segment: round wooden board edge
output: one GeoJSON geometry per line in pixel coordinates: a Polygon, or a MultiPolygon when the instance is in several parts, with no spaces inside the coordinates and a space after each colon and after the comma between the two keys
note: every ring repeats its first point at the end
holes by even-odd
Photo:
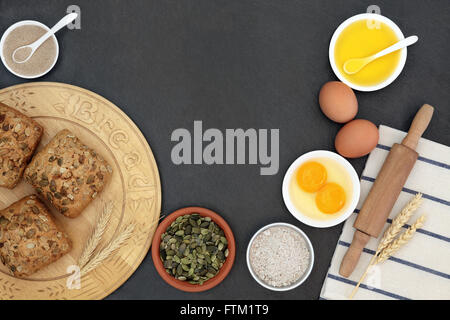
{"type": "MultiPolygon", "coordinates": [[[[129,121],[130,125],[135,129],[136,133],[145,145],[150,156],[150,160],[154,162],[155,168],[156,192],[157,197],[156,204],[157,219],[159,219],[161,213],[162,197],[162,191],[158,165],[151,148],[147,140],[141,131],[130,117],[113,102],[90,90],[74,85],[58,82],[36,81],[38,82],[30,82],[18,84],[6,87],[0,89],[0,94],[8,91],[26,88],[32,86],[55,86],[71,90],[80,91],[85,94],[101,101],[105,104],[111,106],[120,114],[129,121]]],[[[157,223],[153,228],[153,233],[148,238],[140,256],[136,259],[137,264],[131,268],[129,272],[122,276],[106,291],[103,291],[101,295],[92,299],[93,300],[101,300],[107,297],[114,292],[128,280],[140,266],[147,255],[150,249],[152,241],[157,225],[157,223]]]]}

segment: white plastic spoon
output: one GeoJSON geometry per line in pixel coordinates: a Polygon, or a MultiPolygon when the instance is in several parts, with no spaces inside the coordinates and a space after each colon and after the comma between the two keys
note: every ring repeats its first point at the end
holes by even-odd
{"type": "Polygon", "coordinates": [[[76,19],[78,15],[77,13],[70,13],[64,17],[52,28],[36,41],[30,44],[22,46],[14,50],[13,55],[12,53],[12,58],[15,63],[24,63],[29,60],[36,50],[50,37],[55,33],[76,19]],[[17,59],[16,55],[22,51],[24,51],[23,53],[24,59],[17,59]]]}
{"type": "Polygon", "coordinates": [[[345,62],[343,66],[344,71],[348,74],[354,74],[358,72],[368,64],[377,59],[388,54],[408,46],[413,44],[418,41],[418,37],[414,35],[404,39],[385,49],[373,55],[367,57],[361,58],[350,59],[345,62]]]}

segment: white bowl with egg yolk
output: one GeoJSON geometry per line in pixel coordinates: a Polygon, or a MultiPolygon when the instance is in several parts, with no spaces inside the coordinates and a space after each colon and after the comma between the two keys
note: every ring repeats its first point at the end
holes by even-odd
{"type": "Polygon", "coordinates": [[[297,219],[307,225],[320,228],[325,228],[334,226],[346,220],[354,211],[358,203],[360,195],[360,182],[357,174],[352,165],[344,158],[336,153],[323,150],[307,152],[295,160],[288,169],[284,177],[282,188],[282,195],[286,206],[290,213],[297,219]],[[334,214],[328,214],[325,219],[314,218],[312,215],[301,211],[294,203],[290,190],[292,179],[296,179],[297,170],[305,163],[309,161],[313,161],[318,159],[329,159],[336,163],[344,171],[347,176],[352,189],[349,196],[346,199],[346,203],[342,210],[334,214]]]}

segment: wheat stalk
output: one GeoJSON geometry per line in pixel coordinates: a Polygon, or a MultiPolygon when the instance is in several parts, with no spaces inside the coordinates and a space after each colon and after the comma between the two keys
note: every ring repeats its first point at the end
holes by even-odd
{"type": "MultiPolygon", "coordinates": [[[[97,267],[115,251],[121,247],[131,236],[135,228],[135,224],[128,225],[119,235],[112,239],[108,245],[92,257],[94,252],[102,238],[110,219],[113,208],[112,202],[109,202],[104,208],[103,212],[97,220],[96,226],[91,236],[86,244],[79,261],[80,271],[82,275],[88,273],[97,267]]],[[[159,220],[154,221],[152,225],[156,223],[166,216],[161,214],[159,220]]]]}
{"type": "Polygon", "coordinates": [[[426,216],[422,216],[417,219],[415,223],[410,226],[407,230],[396,239],[389,244],[382,250],[377,258],[376,263],[381,263],[386,260],[396,252],[412,238],[418,228],[422,227],[425,217],[426,216]]]}
{"type": "Polygon", "coordinates": [[[392,222],[391,226],[386,230],[380,242],[376,252],[375,256],[391,243],[394,238],[398,235],[403,227],[408,221],[412,215],[417,209],[421,204],[423,200],[421,193],[417,193],[413,199],[407,204],[392,222]]]}
{"type": "Polygon", "coordinates": [[[108,201],[105,205],[102,212],[98,218],[94,229],[83,250],[78,262],[78,267],[82,268],[88,263],[98,245],[101,240],[110,220],[113,210],[113,205],[112,201],[108,201]]]}
{"type": "Polygon", "coordinates": [[[391,225],[385,232],[381,239],[376,251],[359,281],[353,290],[349,298],[352,299],[364,279],[367,275],[371,267],[386,260],[399,249],[399,248],[410,240],[414,234],[416,230],[422,226],[425,218],[423,215],[409,228],[399,237],[395,239],[398,235],[403,227],[408,221],[414,212],[422,203],[422,193],[417,193],[414,197],[393,220],[391,225]]]}
{"type": "Polygon", "coordinates": [[[97,267],[105,260],[115,251],[121,247],[131,236],[135,228],[135,224],[129,224],[114,238],[112,240],[108,245],[94,255],[90,261],[83,267],[81,269],[81,274],[86,274],[93,270],[97,267]]]}

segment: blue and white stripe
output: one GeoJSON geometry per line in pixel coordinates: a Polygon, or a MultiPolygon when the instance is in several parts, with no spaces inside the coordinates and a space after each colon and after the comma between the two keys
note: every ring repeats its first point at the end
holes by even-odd
{"type": "MultiPolygon", "coordinates": [[[[450,299],[450,163],[450,148],[421,138],[418,148],[419,157],[414,169],[404,187],[387,223],[392,223],[392,219],[411,198],[411,196],[419,192],[423,193],[424,203],[412,220],[416,219],[420,214],[425,214],[427,218],[423,228],[418,230],[416,236],[403,248],[379,267],[381,273],[379,285],[370,285],[363,284],[355,297],[361,299],[450,299]]],[[[353,223],[360,210],[356,209],[354,214],[345,224],[334,254],[332,262],[321,293],[320,299],[344,299],[348,297],[375,252],[378,239],[372,239],[364,250],[357,268],[349,279],[341,277],[338,272],[341,260],[350,244],[354,232],[353,223]]],[[[384,160],[393,143],[401,141],[406,133],[384,126],[380,126],[380,141],[376,148],[369,157],[361,179],[361,201],[357,207],[361,207],[363,200],[367,195],[384,160]]]]}

